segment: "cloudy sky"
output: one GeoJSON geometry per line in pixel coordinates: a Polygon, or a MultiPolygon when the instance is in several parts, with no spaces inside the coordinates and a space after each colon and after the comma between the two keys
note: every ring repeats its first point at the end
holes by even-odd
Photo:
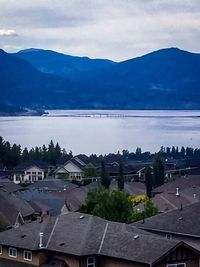
{"type": "Polygon", "coordinates": [[[0,47],[5,50],[10,52],[31,47],[50,49],[74,55],[87,56],[94,58],[109,58],[117,61],[138,56],[164,47],[177,47],[194,52],[200,52],[200,0],[31,0],[0,0],[0,47]]]}

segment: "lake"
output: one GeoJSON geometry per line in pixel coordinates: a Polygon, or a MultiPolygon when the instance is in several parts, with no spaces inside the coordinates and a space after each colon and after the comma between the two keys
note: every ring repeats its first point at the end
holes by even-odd
{"type": "Polygon", "coordinates": [[[124,149],[131,151],[135,151],[136,147],[141,147],[143,151],[149,151],[154,152],[159,150],[161,146],[184,146],[199,147],[200,141],[200,111],[145,111],[131,110],[127,111],[111,110],[83,110],[50,110],[48,115],[40,117],[0,117],[0,135],[6,140],[12,143],[21,144],[23,148],[26,147],[30,148],[36,146],[41,146],[49,143],[51,139],[55,142],[59,142],[60,146],[68,151],[72,150],[74,154],[82,153],[89,154],[95,153],[98,154],[121,151],[124,149]]]}

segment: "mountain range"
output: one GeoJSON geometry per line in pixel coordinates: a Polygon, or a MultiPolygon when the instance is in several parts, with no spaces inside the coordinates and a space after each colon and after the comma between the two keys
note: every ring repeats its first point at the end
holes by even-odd
{"type": "Polygon", "coordinates": [[[48,50],[38,49],[28,49],[20,51],[16,53],[10,53],[0,50],[0,110],[6,106],[22,108],[42,108],[46,109],[51,108],[82,109],[121,109],[200,109],[200,54],[192,53],[175,48],[166,48],[148,54],[143,56],[120,62],[116,62],[105,59],[92,59],[85,57],[79,57],[67,55],[48,50]]]}

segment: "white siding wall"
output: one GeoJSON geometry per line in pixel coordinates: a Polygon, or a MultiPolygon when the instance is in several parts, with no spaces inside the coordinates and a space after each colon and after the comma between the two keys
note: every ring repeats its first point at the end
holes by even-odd
{"type": "Polygon", "coordinates": [[[43,180],[45,176],[45,175],[44,171],[39,168],[35,166],[25,170],[24,173],[25,174],[14,174],[13,177],[13,182],[17,184],[25,182],[34,182],[39,180],[43,180]]]}

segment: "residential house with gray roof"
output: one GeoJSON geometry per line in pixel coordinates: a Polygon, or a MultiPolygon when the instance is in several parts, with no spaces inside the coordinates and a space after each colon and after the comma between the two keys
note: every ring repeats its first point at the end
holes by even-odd
{"type": "Polygon", "coordinates": [[[84,177],[84,172],[87,165],[92,164],[90,160],[86,155],[80,154],[70,159],[62,165],[59,165],[54,172],[55,177],[58,178],[66,179],[70,181],[75,180],[79,182],[83,181],[84,177]]]}
{"type": "Polygon", "coordinates": [[[133,267],[161,267],[165,266],[170,267],[199,267],[199,250],[184,242],[176,240],[170,240],[156,236],[132,226],[121,223],[111,222],[105,220],[91,215],[70,212],[55,218],[50,218],[41,222],[36,221],[32,223],[24,225],[17,229],[13,229],[0,233],[0,267],[15,266],[21,267],[30,266],[53,266],[86,267],[112,267],[116,266],[133,267]]]}
{"type": "Polygon", "coordinates": [[[34,216],[34,210],[28,203],[28,202],[12,194],[2,190],[0,190],[0,226],[1,230],[12,227],[17,227],[25,223],[25,222],[29,222],[33,220],[34,216]]]}
{"type": "Polygon", "coordinates": [[[34,160],[30,160],[16,166],[14,170],[12,172],[12,176],[13,182],[17,184],[24,183],[33,183],[37,181],[43,180],[46,176],[48,172],[49,168],[49,164],[45,162],[34,160]]]}
{"type": "Polygon", "coordinates": [[[163,213],[154,216],[141,221],[136,222],[132,224],[140,229],[162,236],[175,240],[184,240],[200,248],[200,215],[199,217],[200,211],[200,202],[196,202],[187,206],[176,209],[163,213]]]}

